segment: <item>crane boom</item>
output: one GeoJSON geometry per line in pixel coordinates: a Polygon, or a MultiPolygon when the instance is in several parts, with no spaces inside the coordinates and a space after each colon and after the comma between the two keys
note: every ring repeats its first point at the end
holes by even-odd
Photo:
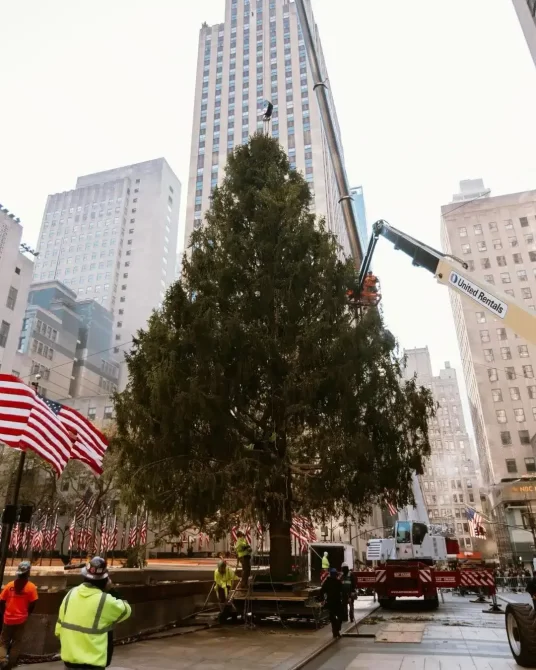
{"type": "Polygon", "coordinates": [[[382,219],[374,224],[371,239],[361,267],[359,279],[359,287],[362,291],[364,279],[369,269],[378,238],[382,236],[394,244],[395,249],[399,249],[412,258],[413,265],[424,268],[434,275],[439,283],[447,286],[461,295],[472,300],[501,320],[519,336],[536,345],[536,313],[527,308],[513,297],[504,294],[491,284],[465,275],[463,271],[468,269],[467,263],[436,250],[395,228],[382,219]]]}

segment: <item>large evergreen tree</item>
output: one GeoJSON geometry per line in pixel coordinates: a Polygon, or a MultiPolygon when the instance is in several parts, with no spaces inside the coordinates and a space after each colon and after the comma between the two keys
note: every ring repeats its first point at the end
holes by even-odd
{"type": "Polygon", "coordinates": [[[185,258],[182,278],[169,290],[162,309],[153,315],[146,330],[140,332],[127,359],[131,382],[117,398],[117,415],[123,484],[155,513],[185,513],[201,526],[214,517],[236,512],[269,524],[272,574],[277,579],[289,572],[291,563],[290,521],[293,513],[307,513],[319,519],[331,515],[362,517],[388,493],[396,505],[411,501],[411,474],[429,453],[427,421],[434,408],[429,393],[412,380],[404,381],[395,341],[374,309],[357,322],[347,303],[347,290],[355,288],[356,276],[351,262],[342,260],[335,238],[311,212],[311,193],[302,175],[290,169],[287,157],[276,141],[260,133],[230,155],[223,185],[214,191],[204,227],[192,233],[190,258],[185,258]]]}

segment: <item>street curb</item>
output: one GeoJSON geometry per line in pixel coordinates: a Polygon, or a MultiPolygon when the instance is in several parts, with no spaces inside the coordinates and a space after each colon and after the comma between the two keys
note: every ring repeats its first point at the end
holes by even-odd
{"type": "MultiPolygon", "coordinates": [[[[330,647],[338,641],[337,639],[329,638],[326,642],[309,654],[306,658],[301,660],[296,664],[288,669],[290,670],[300,670],[330,647]]],[[[375,606],[360,615],[356,615],[355,622],[348,622],[345,628],[340,630],[343,634],[369,616],[380,607],[376,602],[375,606]]]]}

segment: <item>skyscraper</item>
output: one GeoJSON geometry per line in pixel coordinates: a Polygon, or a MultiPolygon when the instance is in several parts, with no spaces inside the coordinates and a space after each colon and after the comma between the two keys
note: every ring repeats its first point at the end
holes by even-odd
{"type": "MultiPolygon", "coordinates": [[[[482,475],[490,493],[492,505],[497,522],[497,537],[500,555],[512,557],[514,545],[517,555],[531,555],[532,537],[514,526],[522,527],[521,509],[523,496],[536,499],[535,486],[528,484],[527,491],[514,490],[520,477],[536,477],[535,447],[536,419],[536,346],[524,340],[504,325],[501,318],[483,310],[477,302],[459,297],[457,293],[451,292],[451,301],[471,411],[482,475]]],[[[442,243],[444,251],[466,261],[469,266],[468,275],[498,286],[501,292],[511,295],[531,310],[536,310],[536,191],[507,195],[481,198],[461,204],[449,204],[442,207],[442,243]]]]}
{"type": "MultiPolygon", "coordinates": [[[[204,23],[200,30],[185,234],[186,248],[193,229],[202,226],[203,214],[209,207],[211,189],[222,181],[227,155],[234,147],[246,142],[251,134],[264,128],[262,118],[268,100],[274,105],[270,132],[288,152],[291,165],[303,172],[313,191],[315,212],[326,217],[328,228],[336,234],[345,252],[349,255],[350,249],[338,200],[338,192],[316,100],[295,4],[286,0],[225,0],[225,23],[209,26],[204,23]]],[[[323,57],[316,28],[315,36],[322,63],[323,57]]]]}
{"type": "Polygon", "coordinates": [[[48,197],[38,242],[39,257],[34,269],[34,281],[59,280],[73,291],[79,299],[93,299],[111,311],[114,317],[114,342],[118,353],[127,349],[136,331],[145,325],[153,309],[158,307],[168,286],[174,282],[181,184],[164,158],[153,160],[79,177],[74,190],[55,194],[48,197]]]}
{"type": "Polygon", "coordinates": [[[456,372],[447,361],[437,376],[433,375],[430,355],[428,347],[404,350],[407,361],[405,372],[406,379],[416,375],[418,383],[430,389],[437,405],[436,417],[430,421],[429,433],[432,450],[431,456],[420,479],[426,505],[431,522],[449,527],[459,540],[461,550],[472,551],[480,541],[471,537],[469,523],[466,515],[467,505],[480,511],[480,500],[479,489],[469,437],[466,429],[456,372]]]}

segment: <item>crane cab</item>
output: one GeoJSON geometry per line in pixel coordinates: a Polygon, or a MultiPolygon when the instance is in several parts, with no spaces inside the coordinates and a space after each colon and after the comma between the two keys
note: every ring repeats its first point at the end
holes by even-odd
{"type": "Polygon", "coordinates": [[[431,534],[428,525],[417,521],[407,520],[395,522],[394,537],[385,539],[372,539],[367,544],[367,560],[375,560],[381,562],[415,560],[432,563],[439,560],[446,560],[447,554],[445,537],[431,534]]]}

